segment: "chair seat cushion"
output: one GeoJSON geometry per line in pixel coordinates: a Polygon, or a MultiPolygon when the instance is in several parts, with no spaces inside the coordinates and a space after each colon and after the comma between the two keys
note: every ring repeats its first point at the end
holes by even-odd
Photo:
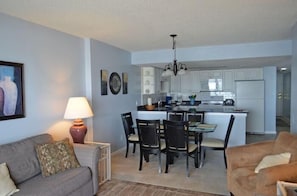
{"type": "Polygon", "coordinates": [[[139,139],[138,135],[134,134],[136,135],[132,134],[134,135],[129,135],[128,140],[131,141],[135,141],[135,142],[139,141],[139,139]]]}
{"type": "Polygon", "coordinates": [[[220,139],[214,138],[204,138],[201,143],[201,146],[204,147],[210,147],[223,148],[224,146],[224,141],[220,139]]]}

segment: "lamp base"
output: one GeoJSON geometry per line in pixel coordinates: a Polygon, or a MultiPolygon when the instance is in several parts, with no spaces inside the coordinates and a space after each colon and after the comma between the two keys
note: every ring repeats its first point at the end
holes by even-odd
{"type": "Polygon", "coordinates": [[[87,128],[83,123],[82,121],[78,123],[77,120],[75,120],[73,126],[70,127],[70,134],[72,137],[74,143],[79,143],[84,144],[84,139],[87,132],[87,128]]]}

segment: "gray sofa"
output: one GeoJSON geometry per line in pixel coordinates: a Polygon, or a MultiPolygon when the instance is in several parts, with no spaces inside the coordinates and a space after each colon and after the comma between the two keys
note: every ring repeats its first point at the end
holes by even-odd
{"type": "Polygon", "coordinates": [[[42,176],[39,163],[35,149],[35,145],[38,144],[48,143],[54,140],[49,134],[43,134],[35,136],[11,143],[0,145],[0,163],[6,162],[12,179],[20,191],[14,194],[16,196],[67,196],[88,196],[95,195],[98,190],[98,158],[100,151],[99,147],[92,145],[74,144],[74,150],[81,167],[64,171],[47,177],[42,176]]]}

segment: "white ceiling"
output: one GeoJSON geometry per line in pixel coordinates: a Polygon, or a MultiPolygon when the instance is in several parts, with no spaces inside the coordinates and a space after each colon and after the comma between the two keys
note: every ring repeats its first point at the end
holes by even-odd
{"type": "MultiPolygon", "coordinates": [[[[0,0],[0,12],[55,29],[64,32],[81,37],[86,37],[95,39],[132,52],[139,51],[162,49],[168,49],[172,47],[172,40],[168,35],[174,33],[178,34],[177,41],[177,49],[180,47],[184,48],[198,46],[220,45],[253,42],[260,42],[291,39],[291,30],[293,26],[297,21],[297,0],[0,0]]],[[[231,62],[213,62],[218,66],[225,63],[233,63],[231,62]]],[[[262,58],[257,61],[265,60],[271,61],[271,59],[262,58]]],[[[212,62],[205,62],[205,66],[212,62]]],[[[192,64],[198,66],[194,61],[192,64]]],[[[203,66],[202,61],[199,66],[203,66]]],[[[280,60],[288,60],[288,58],[280,60]]]]}

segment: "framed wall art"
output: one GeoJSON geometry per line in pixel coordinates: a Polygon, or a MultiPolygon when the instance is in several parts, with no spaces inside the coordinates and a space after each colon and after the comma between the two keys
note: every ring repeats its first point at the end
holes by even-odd
{"type": "Polygon", "coordinates": [[[0,120],[7,120],[12,119],[21,118],[25,117],[24,112],[24,105],[23,101],[24,97],[23,90],[23,64],[19,63],[0,61],[0,120]]]}
{"type": "Polygon", "coordinates": [[[120,92],[121,88],[121,79],[119,74],[115,72],[111,73],[109,80],[109,85],[110,89],[113,94],[118,94],[120,92]]]}
{"type": "Polygon", "coordinates": [[[107,95],[108,93],[107,89],[109,88],[107,86],[108,82],[108,71],[106,70],[101,70],[101,95],[107,95]]]}
{"type": "Polygon", "coordinates": [[[122,77],[123,89],[123,94],[128,94],[128,73],[124,73],[126,72],[122,73],[122,77]]]}

